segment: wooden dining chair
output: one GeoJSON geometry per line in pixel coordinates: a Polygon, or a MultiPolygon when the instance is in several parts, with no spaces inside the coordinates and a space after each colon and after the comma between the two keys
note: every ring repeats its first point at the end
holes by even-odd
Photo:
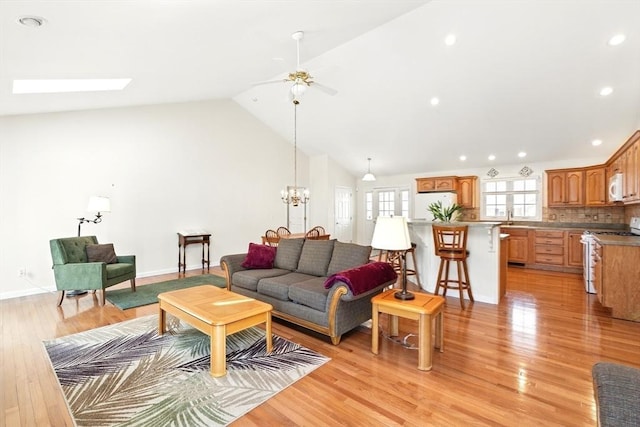
{"type": "Polygon", "coordinates": [[[281,226],[279,227],[278,227],[276,231],[279,237],[280,236],[287,236],[291,234],[290,230],[287,227],[281,226]]]}
{"type": "Polygon", "coordinates": [[[269,229],[265,232],[265,236],[264,243],[265,243],[270,246],[278,246],[279,240],[280,240],[280,236],[278,235],[277,231],[270,229],[269,229]]]}
{"type": "Polygon", "coordinates": [[[320,236],[321,235],[325,235],[327,234],[325,229],[321,226],[316,226],[312,228],[318,230],[320,236]]]}
{"type": "Polygon", "coordinates": [[[320,235],[320,231],[315,228],[313,228],[306,232],[305,238],[310,239],[318,239],[320,235]]]}

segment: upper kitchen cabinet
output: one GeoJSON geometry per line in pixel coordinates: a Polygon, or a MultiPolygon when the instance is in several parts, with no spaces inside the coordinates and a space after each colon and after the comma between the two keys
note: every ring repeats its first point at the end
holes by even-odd
{"type": "Polygon", "coordinates": [[[636,131],[609,160],[607,163],[607,168],[611,177],[613,173],[622,173],[623,181],[623,203],[636,203],[640,202],[640,143],[640,131],[636,131]]]}
{"type": "Polygon", "coordinates": [[[458,192],[457,190],[458,199],[457,203],[465,208],[475,208],[477,201],[477,176],[466,176],[464,177],[459,177],[458,180],[458,192]]]}
{"type": "Polygon", "coordinates": [[[417,189],[417,193],[430,192],[446,192],[450,191],[452,192],[457,190],[457,176],[448,176],[446,177],[417,178],[416,177],[417,189]]]}
{"type": "Polygon", "coordinates": [[[606,172],[604,166],[600,166],[596,167],[588,168],[585,171],[585,206],[601,206],[607,204],[607,189],[606,172]]]}
{"type": "Polygon", "coordinates": [[[584,205],[584,190],[583,186],[584,178],[584,169],[569,169],[547,170],[547,179],[548,189],[547,187],[548,206],[553,207],[557,207],[580,206],[584,205]]]}

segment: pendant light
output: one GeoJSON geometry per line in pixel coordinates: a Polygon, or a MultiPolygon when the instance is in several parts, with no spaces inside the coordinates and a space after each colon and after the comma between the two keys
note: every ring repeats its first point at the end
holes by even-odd
{"type": "Polygon", "coordinates": [[[363,176],[362,181],[366,181],[370,182],[372,181],[376,181],[376,180],[375,176],[371,173],[370,166],[371,158],[368,158],[368,172],[363,176]]]}

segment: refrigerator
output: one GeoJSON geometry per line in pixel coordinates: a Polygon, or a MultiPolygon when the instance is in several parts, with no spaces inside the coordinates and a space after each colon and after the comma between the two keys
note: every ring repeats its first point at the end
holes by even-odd
{"type": "Polygon", "coordinates": [[[440,201],[443,207],[446,207],[457,202],[457,194],[453,192],[435,192],[433,193],[419,193],[415,194],[413,208],[413,219],[417,219],[433,221],[433,216],[428,209],[428,206],[432,203],[440,201]]]}

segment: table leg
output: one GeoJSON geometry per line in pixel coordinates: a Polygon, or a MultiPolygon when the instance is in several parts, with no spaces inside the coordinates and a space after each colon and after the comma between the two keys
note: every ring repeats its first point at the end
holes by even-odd
{"type": "Polygon", "coordinates": [[[162,336],[166,331],[165,327],[166,323],[166,313],[160,306],[159,312],[158,335],[162,336]]]}
{"type": "Polygon", "coordinates": [[[206,257],[207,263],[207,270],[209,273],[210,269],[210,244],[211,243],[207,242],[207,259],[206,257]]]}
{"type": "Polygon", "coordinates": [[[202,265],[202,269],[204,272],[205,262],[204,254],[205,252],[205,243],[203,239],[202,246],[202,259],[201,257],[202,265]]]}
{"type": "Polygon", "coordinates": [[[431,321],[431,315],[427,314],[421,314],[419,320],[419,341],[418,370],[431,370],[432,364],[431,321]]]}
{"type": "Polygon", "coordinates": [[[219,326],[212,326],[210,343],[211,349],[211,361],[210,365],[211,369],[211,375],[214,377],[220,377],[226,375],[226,328],[223,324],[219,326]]]}
{"type": "Polygon", "coordinates": [[[398,321],[398,316],[389,314],[390,332],[390,336],[398,336],[399,334],[398,321]]]}
{"type": "Polygon", "coordinates": [[[435,330],[436,337],[436,341],[435,345],[439,350],[440,352],[444,352],[444,339],[443,341],[444,333],[444,319],[443,312],[444,311],[440,310],[436,315],[435,324],[436,322],[436,332],[435,330]]]}
{"type": "Polygon", "coordinates": [[[379,344],[379,319],[378,304],[372,304],[372,327],[371,331],[372,341],[372,348],[371,350],[373,354],[378,354],[379,344]]]}
{"type": "Polygon", "coordinates": [[[267,348],[267,352],[269,352],[269,353],[273,351],[272,334],[272,330],[271,313],[267,311],[266,315],[265,328],[265,336],[267,348]]]}

